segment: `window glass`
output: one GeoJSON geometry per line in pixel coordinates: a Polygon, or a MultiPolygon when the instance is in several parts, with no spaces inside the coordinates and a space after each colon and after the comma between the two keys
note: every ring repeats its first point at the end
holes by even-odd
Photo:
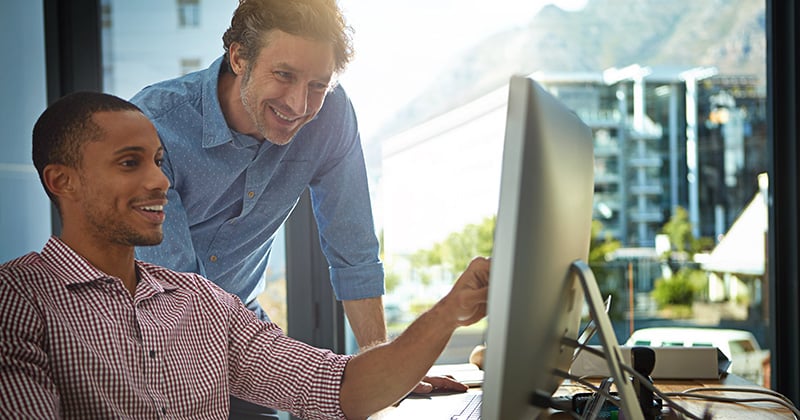
{"type": "MultiPolygon", "coordinates": [[[[760,1],[700,2],[577,1],[569,2],[498,1],[490,6],[472,1],[414,1],[378,7],[365,0],[341,0],[355,30],[357,57],[341,79],[357,108],[370,173],[389,292],[385,298],[390,329],[395,334],[445,292],[471,255],[491,253],[491,233],[497,204],[508,78],[513,74],[532,75],[578,114],[595,132],[595,234],[591,248],[601,255],[590,261],[604,293],[614,295],[610,313],[619,342],[625,342],[633,330],[652,326],[673,325],[741,329],[753,332],[763,347],[767,342],[765,253],[766,217],[764,193],[767,185],[765,3],[760,1]]],[[[465,362],[471,347],[483,339],[483,324],[457,333],[439,362],[465,362]]]]}
{"type": "Polygon", "coordinates": [[[182,28],[195,28],[200,26],[200,0],[177,0],[178,16],[178,25],[182,28]]]}
{"type": "MultiPolygon", "coordinates": [[[[367,161],[375,221],[386,270],[386,316],[393,335],[443,295],[472,255],[490,255],[497,202],[505,118],[506,83],[512,74],[532,75],[592,126],[595,144],[594,259],[590,260],[604,295],[613,295],[610,313],[619,342],[625,342],[633,330],[656,325],[696,325],[752,331],[763,348],[767,344],[766,217],[764,192],[767,186],[765,2],[746,0],[721,2],[612,0],[535,1],[413,0],[391,3],[366,0],[338,1],[354,30],[356,57],[340,79],[356,107],[367,161]]],[[[102,0],[105,90],[128,98],[148,84],[207,66],[222,53],[221,38],[237,2],[226,1],[102,0]]],[[[463,362],[484,336],[485,323],[458,331],[439,362],[463,362]]],[[[284,270],[276,251],[271,272],[281,282],[284,270]]],[[[275,287],[278,302],[286,286],[275,287]]]]}
{"type": "Polygon", "coordinates": [[[202,67],[201,60],[197,58],[184,58],[180,60],[180,75],[184,75],[201,69],[202,67]]]}

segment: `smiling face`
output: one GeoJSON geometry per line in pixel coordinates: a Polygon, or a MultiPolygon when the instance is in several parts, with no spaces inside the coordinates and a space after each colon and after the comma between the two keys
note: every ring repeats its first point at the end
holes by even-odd
{"type": "Polygon", "coordinates": [[[92,117],[93,122],[99,126],[102,132],[98,139],[86,142],[83,146],[81,164],[75,171],[75,191],[70,196],[72,207],[81,210],[69,212],[73,216],[64,226],[77,227],[72,232],[81,232],[85,240],[111,245],[135,246],[160,244],[163,237],[162,226],[165,216],[162,208],[166,203],[166,191],[170,183],[160,169],[163,151],[155,128],[142,113],[134,111],[96,112],[92,117]]]}
{"type": "Polygon", "coordinates": [[[231,46],[230,53],[231,68],[237,75],[242,104],[247,116],[245,127],[233,127],[241,132],[261,138],[278,145],[288,144],[302,127],[316,116],[324,102],[325,96],[333,82],[334,67],[335,63],[333,49],[330,44],[288,34],[278,30],[272,30],[269,34],[262,50],[252,62],[241,57],[238,43],[231,46]]]}

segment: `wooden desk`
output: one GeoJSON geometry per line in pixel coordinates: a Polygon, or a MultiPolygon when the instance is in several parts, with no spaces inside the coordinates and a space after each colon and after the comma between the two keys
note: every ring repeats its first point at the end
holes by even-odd
{"type": "MultiPolygon", "coordinates": [[[[741,419],[794,419],[793,412],[779,405],[767,402],[747,403],[730,403],[712,402],[691,398],[681,398],[671,397],[674,401],[694,414],[702,416],[707,407],[714,420],[741,419]]],[[[370,418],[374,420],[404,420],[408,419],[427,420],[448,419],[452,408],[464,399],[464,394],[437,394],[424,396],[414,395],[408,397],[395,407],[391,407],[370,418]]],[[[654,383],[661,392],[681,392],[692,388],[709,387],[738,387],[759,389],[760,387],[735,375],[729,375],[720,380],[674,381],[659,380],[654,383]]],[[[555,395],[569,395],[588,391],[582,385],[566,381],[557,391],[555,395]]],[[[725,391],[708,391],[707,395],[737,398],[750,398],[767,396],[762,394],[725,391]]],[[[552,411],[541,415],[540,419],[573,419],[568,413],[552,411]]],[[[680,418],[670,414],[665,410],[663,419],[668,420],[680,418]]],[[[480,388],[471,388],[468,393],[480,392],[480,388]]]]}
{"type": "MultiPolygon", "coordinates": [[[[739,419],[794,419],[793,413],[788,409],[776,404],[768,402],[734,403],[711,402],[706,400],[691,398],[682,398],[671,396],[672,401],[696,415],[701,417],[707,408],[714,420],[739,419]]],[[[763,388],[735,375],[728,375],[724,378],[716,381],[712,380],[655,380],[654,384],[661,392],[682,392],[694,388],[731,387],[740,388],[763,389],[763,388]]],[[[746,398],[769,397],[766,395],[758,393],[727,391],[707,391],[702,395],[721,396],[732,398],[746,398]]],[[[565,381],[556,393],[556,395],[572,394],[587,391],[583,386],[565,381]]],[[[551,413],[539,418],[560,419],[573,419],[565,413],[551,413]]],[[[665,406],[662,418],[666,420],[682,418],[669,413],[665,406]]]]}

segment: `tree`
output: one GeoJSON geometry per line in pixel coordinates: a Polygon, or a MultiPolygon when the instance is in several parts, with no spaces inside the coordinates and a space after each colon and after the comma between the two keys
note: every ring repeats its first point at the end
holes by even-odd
{"type": "Polygon", "coordinates": [[[411,257],[411,264],[413,268],[423,270],[427,267],[438,265],[451,273],[455,276],[466,268],[470,261],[477,256],[491,256],[493,248],[493,238],[496,216],[491,216],[483,219],[480,223],[467,225],[459,232],[451,233],[444,241],[436,243],[431,248],[417,251],[411,257]]]}
{"type": "MultiPolygon", "coordinates": [[[[612,297],[612,302],[619,302],[620,291],[619,283],[623,280],[618,267],[609,266],[609,262],[613,253],[621,247],[621,243],[609,234],[603,234],[603,223],[597,220],[592,220],[589,256],[588,263],[595,277],[602,295],[612,297]]],[[[609,314],[609,318],[616,319],[621,318],[623,311],[623,305],[612,305],[609,314]]]]}
{"type": "MultiPolygon", "coordinates": [[[[423,270],[427,267],[438,265],[444,267],[454,275],[460,273],[476,255],[491,256],[493,249],[493,241],[496,217],[492,216],[484,219],[479,223],[466,225],[461,231],[450,234],[444,241],[436,243],[430,248],[417,251],[411,256],[412,266],[416,269],[423,270]]],[[[602,287],[605,276],[604,265],[608,260],[610,255],[621,246],[620,242],[614,239],[608,234],[602,236],[603,226],[601,222],[593,220],[591,230],[591,242],[588,263],[595,271],[595,275],[602,287]]]]}
{"type": "Polygon", "coordinates": [[[655,286],[651,295],[661,309],[671,308],[681,316],[690,316],[692,303],[705,286],[707,282],[705,272],[696,268],[693,258],[696,253],[708,248],[714,243],[710,238],[696,238],[692,232],[692,225],[688,218],[688,213],[684,208],[677,206],[669,221],[662,228],[662,233],[668,236],[670,243],[670,251],[663,256],[671,271],[669,275],[656,279],[655,286]]]}
{"type": "Polygon", "coordinates": [[[688,217],[688,213],[682,206],[677,206],[674,211],[670,219],[662,228],[662,233],[668,236],[673,251],[681,255],[681,258],[690,257],[714,244],[710,238],[696,238],[692,232],[692,225],[688,217]]]}
{"type": "Polygon", "coordinates": [[[591,231],[590,248],[588,262],[590,266],[595,265],[601,265],[608,261],[611,254],[621,247],[621,243],[609,234],[601,236],[604,227],[601,221],[592,220],[591,231]]]}

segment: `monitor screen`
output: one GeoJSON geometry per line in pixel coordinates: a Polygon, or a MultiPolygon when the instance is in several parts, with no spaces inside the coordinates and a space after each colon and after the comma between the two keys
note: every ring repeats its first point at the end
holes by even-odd
{"type": "Polygon", "coordinates": [[[593,141],[591,130],[576,115],[531,78],[515,76],[510,81],[500,192],[491,269],[488,308],[488,327],[482,414],[483,419],[533,419],[543,409],[530,404],[532,393],[551,395],[562,382],[561,377],[552,374],[555,368],[568,373],[574,352],[574,347],[562,344],[562,336],[577,340],[584,303],[584,293],[580,282],[570,269],[573,260],[587,260],[589,251],[594,183],[593,141]]]}

